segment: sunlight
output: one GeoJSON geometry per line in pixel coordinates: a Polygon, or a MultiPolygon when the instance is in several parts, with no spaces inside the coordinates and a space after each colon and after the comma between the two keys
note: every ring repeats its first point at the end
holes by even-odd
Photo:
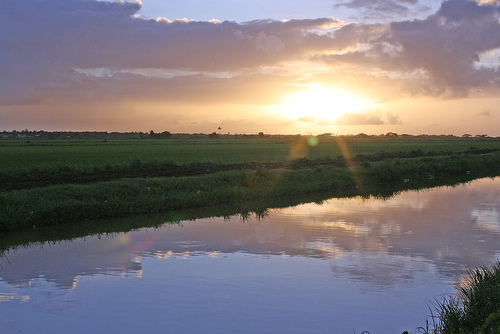
{"type": "Polygon", "coordinates": [[[359,96],[346,90],[338,88],[329,88],[315,86],[306,88],[302,91],[297,93],[288,95],[280,107],[283,113],[288,117],[296,119],[302,119],[308,121],[320,121],[333,122],[341,115],[347,113],[353,113],[374,107],[374,102],[368,99],[359,96]]]}

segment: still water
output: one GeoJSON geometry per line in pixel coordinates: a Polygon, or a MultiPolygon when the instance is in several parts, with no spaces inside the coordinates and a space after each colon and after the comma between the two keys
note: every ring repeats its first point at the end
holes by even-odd
{"type": "Polygon", "coordinates": [[[412,332],[424,324],[431,304],[447,294],[451,294],[468,267],[491,264],[500,257],[500,178],[478,180],[463,185],[404,192],[388,199],[366,198],[336,199],[269,211],[265,217],[201,219],[106,236],[91,236],[70,241],[40,244],[27,248],[18,247],[9,251],[0,261],[0,333],[360,333],[365,330],[371,333],[400,333],[405,330],[412,332]]]}

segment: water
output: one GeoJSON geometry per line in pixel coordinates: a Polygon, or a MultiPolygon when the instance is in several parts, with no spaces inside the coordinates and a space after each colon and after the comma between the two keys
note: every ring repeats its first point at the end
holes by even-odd
{"type": "Polygon", "coordinates": [[[202,219],[106,236],[91,236],[73,240],[11,249],[0,261],[0,333],[335,333],[400,333],[405,330],[412,332],[424,325],[430,306],[435,300],[452,293],[468,267],[491,264],[500,257],[500,178],[477,180],[466,185],[405,192],[388,199],[336,199],[270,211],[266,217],[202,219]]]}

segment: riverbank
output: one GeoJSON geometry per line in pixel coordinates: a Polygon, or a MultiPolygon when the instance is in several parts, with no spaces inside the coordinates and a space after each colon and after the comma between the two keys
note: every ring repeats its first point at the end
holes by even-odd
{"type": "Polygon", "coordinates": [[[383,195],[402,190],[429,187],[446,183],[462,182],[481,177],[500,175],[500,152],[496,150],[471,154],[466,152],[435,156],[427,154],[415,157],[410,154],[380,159],[380,155],[365,155],[363,159],[336,159],[313,160],[302,159],[288,164],[279,164],[273,169],[271,165],[257,164],[247,164],[235,170],[218,171],[194,176],[125,178],[88,184],[63,184],[19,190],[4,191],[0,193],[0,231],[7,231],[39,228],[45,226],[65,224],[83,224],[91,220],[138,214],[146,214],[258,201],[270,201],[282,198],[297,197],[309,194],[322,194],[325,199],[330,197],[383,195]]]}

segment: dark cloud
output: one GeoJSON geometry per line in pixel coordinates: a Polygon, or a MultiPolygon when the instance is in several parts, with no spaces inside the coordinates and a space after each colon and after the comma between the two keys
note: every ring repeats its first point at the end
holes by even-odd
{"type": "Polygon", "coordinates": [[[436,14],[423,21],[408,21],[391,24],[390,33],[391,42],[395,45],[401,47],[401,52],[396,57],[392,57],[402,68],[407,70],[424,69],[434,82],[441,86],[448,87],[460,94],[472,87],[484,85],[499,79],[499,69],[483,68],[477,68],[476,64],[480,59],[481,54],[500,48],[500,24],[498,20],[499,7],[495,5],[481,6],[474,2],[463,0],[445,1],[436,14]]]}
{"type": "Polygon", "coordinates": [[[408,8],[408,4],[412,6],[417,4],[419,0],[350,0],[352,1],[343,2],[336,4],[335,7],[344,7],[346,8],[360,10],[367,15],[387,16],[398,15],[407,15],[411,9],[408,8]]]}
{"type": "Polygon", "coordinates": [[[237,71],[271,65],[297,58],[314,51],[318,52],[330,47],[333,43],[332,38],[309,31],[340,24],[337,20],[331,18],[282,21],[254,21],[241,24],[230,22],[213,23],[178,20],[173,21],[145,19],[136,15],[142,6],[138,3],[73,0],[50,0],[46,1],[28,0],[2,0],[0,4],[0,51],[0,105],[33,103],[49,99],[51,93],[73,86],[101,85],[114,78],[90,78],[74,69],[105,68],[113,70],[148,68],[167,69],[188,69],[198,71],[237,71]]]}
{"type": "Polygon", "coordinates": [[[358,45],[365,44],[376,43],[384,33],[385,33],[386,29],[385,25],[379,24],[368,24],[350,23],[343,26],[331,33],[331,36],[334,40],[336,49],[341,50],[357,47],[358,45]]]}
{"type": "Polygon", "coordinates": [[[484,5],[485,6],[478,5],[479,2],[459,0],[461,1],[453,0],[444,1],[439,11],[438,15],[445,18],[450,22],[461,22],[465,20],[475,21],[481,19],[481,18],[490,19],[495,10],[492,7],[484,5]]]}
{"type": "Polygon", "coordinates": [[[394,22],[387,26],[384,32],[378,32],[378,38],[373,38],[361,48],[342,54],[335,54],[322,58],[333,66],[364,66],[370,68],[378,68],[385,71],[396,71],[407,76],[411,84],[408,88],[410,92],[436,95],[465,96],[471,87],[494,85],[500,84],[500,68],[483,67],[477,66],[481,55],[497,50],[500,46],[500,26],[499,19],[500,7],[498,3],[481,5],[473,1],[463,0],[444,1],[438,11],[424,20],[394,22]]]}

